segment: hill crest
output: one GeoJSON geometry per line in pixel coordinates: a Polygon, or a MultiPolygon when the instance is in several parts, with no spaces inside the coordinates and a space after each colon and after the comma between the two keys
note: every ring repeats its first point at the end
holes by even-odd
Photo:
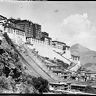
{"type": "Polygon", "coordinates": [[[90,49],[83,46],[78,43],[73,45],[72,45],[70,49],[71,50],[71,54],[75,55],[80,56],[80,59],[81,65],[93,71],[95,71],[93,68],[93,66],[96,70],[96,51],[90,50],[90,49]]]}

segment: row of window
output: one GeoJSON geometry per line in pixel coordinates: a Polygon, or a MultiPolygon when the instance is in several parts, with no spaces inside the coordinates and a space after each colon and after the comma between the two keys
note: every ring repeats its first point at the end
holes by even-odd
{"type": "Polygon", "coordinates": [[[79,60],[79,58],[77,57],[72,57],[73,60],[79,60]]]}
{"type": "Polygon", "coordinates": [[[16,34],[24,36],[24,32],[22,31],[10,28],[6,28],[6,31],[10,33],[16,33],[16,34]]]}

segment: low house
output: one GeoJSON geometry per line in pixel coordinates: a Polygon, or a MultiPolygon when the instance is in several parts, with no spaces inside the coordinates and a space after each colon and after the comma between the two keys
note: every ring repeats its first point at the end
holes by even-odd
{"type": "Polygon", "coordinates": [[[71,90],[71,83],[68,83],[61,82],[57,83],[51,83],[49,84],[49,88],[50,92],[52,90],[61,90],[62,91],[67,90],[71,90]]]}
{"type": "Polygon", "coordinates": [[[68,71],[64,71],[66,72],[63,72],[61,77],[64,79],[66,79],[70,78],[71,74],[72,73],[68,71]]]}
{"type": "Polygon", "coordinates": [[[63,70],[61,69],[55,68],[57,69],[53,69],[52,72],[61,77],[63,72],[63,70]]]}
{"type": "Polygon", "coordinates": [[[89,80],[96,80],[96,72],[86,72],[85,74],[86,74],[88,78],[89,76],[89,80]]]}
{"type": "Polygon", "coordinates": [[[62,67],[58,65],[53,65],[47,64],[46,65],[49,70],[60,69],[62,67]]]}
{"type": "Polygon", "coordinates": [[[79,61],[80,60],[80,56],[78,56],[71,54],[71,57],[73,61],[79,61]]]}

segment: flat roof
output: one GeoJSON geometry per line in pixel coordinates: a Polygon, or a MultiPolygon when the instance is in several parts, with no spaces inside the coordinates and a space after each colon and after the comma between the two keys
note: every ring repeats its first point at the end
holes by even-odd
{"type": "Polygon", "coordinates": [[[0,20],[2,17],[2,20],[7,19],[7,18],[1,15],[0,16],[0,20]]]}
{"type": "Polygon", "coordinates": [[[66,45],[65,47],[69,48],[71,47],[66,45]]]}
{"type": "Polygon", "coordinates": [[[96,72],[84,72],[87,74],[96,74],[96,72]]]}
{"type": "Polygon", "coordinates": [[[35,25],[41,26],[41,25],[37,23],[32,23],[35,25]]]}
{"type": "Polygon", "coordinates": [[[46,32],[42,32],[40,33],[44,33],[48,35],[50,34],[46,32]]]}
{"type": "Polygon", "coordinates": [[[52,83],[54,82],[48,84],[57,85],[64,85],[62,84],[67,85],[67,83],[63,82],[58,83],[60,82],[52,83]]]}
{"type": "Polygon", "coordinates": [[[67,44],[59,41],[51,41],[53,42],[62,43],[60,44],[65,44],[65,45],[67,44]]]}
{"type": "Polygon", "coordinates": [[[33,23],[31,21],[27,20],[21,20],[15,19],[11,18],[13,19],[7,19],[10,21],[16,23],[20,23],[24,22],[29,23],[33,23]]]}
{"type": "Polygon", "coordinates": [[[50,66],[51,67],[62,67],[60,65],[52,64],[52,65],[47,63],[46,65],[50,66]]]}
{"type": "Polygon", "coordinates": [[[63,70],[57,69],[52,70],[52,71],[57,73],[60,72],[58,73],[63,73],[63,70]]]}
{"type": "Polygon", "coordinates": [[[52,39],[53,38],[47,37],[44,38],[52,39]]]}
{"type": "Polygon", "coordinates": [[[81,57],[79,56],[78,56],[71,54],[71,56],[76,57],[81,57]]]}

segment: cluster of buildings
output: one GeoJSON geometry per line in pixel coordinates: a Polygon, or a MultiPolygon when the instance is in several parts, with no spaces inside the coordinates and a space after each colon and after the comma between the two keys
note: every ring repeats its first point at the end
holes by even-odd
{"type": "Polygon", "coordinates": [[[23,36],[23,32],[25,34],[27,42],[28,40],[29,42],[31,38],[43,41],[45,41],[50,45],[51,40],[52,42],[52,38],[50,38],[48,33],[46,32],[42,32],[41,27],[41,25],[36,23],[34,23],[28,20],[22,20],[18,19],[20,20],[11,18],[7,20],[10,21],[7,23],[11,23],[11,27],[13,25],[16,29],[17,27],[19,31],[19,29],[23,31],[18,33],[21,33],[23,36]]]}
{"type": "MultiPolygon", "coordinates": [[[[61,80],[63,78],[63,80],[69,80],[69,79],[74,79],[75,81],[79,81],[80,80],[80,81],[84,81],[84,82],[88,80],[94,80],[95,79],[96,80],[96,73],[90,73],[90,72],[88,73],[88,72],[84,72],[83,70],[80,74],[78,74],[79,76],[77,76],[77,73],[76,76],[72,76],[72,71],[75,71],[76,72],[78,70],[78,68],[80,68],[81,65],[80,65],[80,57],[79,56],[75,56],[75,55],[70,54],[70,46],[66,45],[67,44],[59,41],[53,41],[51,37],[49,37],[49,34],[47,32],[42,32],[42,30],[41,30],[41,25],[40,24],[34,23],[28,20],[14,19],[13,18],[8,19],[5,17],[1,15],[0,15],[0,32],[4,31],[3,32],[7,32],[9,36],[10,35],[11,39],[15,39],[17,43],[19,43],[23,41],[23,42],[26,42],[31,44],[33,41],[39,42],[40,43],[41,42],[42,43],[42,42],[45,42],[44,44],[47,44],[48,45],[58,49],[60,49],[63,50],[63,54],[61,54],[63,56],[64,53],[68,54],[68,58],[67,59],[69,59],[70,62],[72,60],[72,62],[70,63],[70,66],[69,69],[66,71],[67,68],[65,70],[64,69],[62,69],[62,66],[60,64],[58,64],[58,61],[57,64],[55,63],[50,62],[50,60],[46,60],[45,66],[46,65],[46,67],[48,68],[49,71],[52,71],[56,75],[60,77],[61,80]],[[17,38],[21,38],[19,39],[19,42],[17,38]],[[69,57],[71,57],[70,59],[69,57]],[[73,64],[72,62],[74,62],[73,64]],[[71,63],[72,63],[72,66],[71,63]],[[74,77],[75,77],[75,80],[74,77]],[[75,64],[77,64],[75,65],[75,64]],[[71,70],[69,71],[69,70],[71,70]],[[79,77],[81,77],[79,78],[79,77]],[[76,78],[78,78],[76,79],[76,78]],[[71,55],[71,56],[70,55],[71,55]],[[66,72],[65,72],[66,71],[66,72]]],[[[70,89],[65,83],[65,87],[63,86],[63,90],[65,88],[66,89],[68,87],[70,89]],[[67,86],[67,87],[66,86],[67,86]]],[[[62,84],[61,85],[59,84],[60,86],[62,86],[62,84]]],[[[67,55],[64,56],[67,57],[67,55]]],[[[57,86],[58,84],[55,84],[57,86]]],[[[54,84],[51,84],[54,85],[54,84]]],[[[65,58],[66,59],[66,58],[65,58]]],[[[64,62],[65,63],[65,62],[64,62]]],[[[66,64],[65,64],[66,65],[66,64]]]]}
{"type": "Polygon", "coordinates": [[[25,36],[27,41],[30,42],[31,38],[34,39],[35,39],[46,42],[48,45],[52,45],[54,47],[64,50],[66,50],[67,47],[69,50],[70,46],[68,46],[64,43],[59,41],[52,41],[52,39],[47,32],[42,32],[41,27],[41,25],[36,23],[34,23],[28,20],[14,19],[12,18],[8,19],[5,17],[1,15],[0,16],[0,20],[4,21],[5,25],[4,23],[4,27],[5,29],[3,30],[9,33],[15,33],[20,35],[25,36]]]}
{"type": "Polygon", "coordinates": [[[68,59],[71,55],[72,61],[73,60],[77,62],[79,61],[79,57],[77,56],[72,55],[70,53],[70,46],[66,45],[67,44],[59,41],[53,41],[51,37],[48,36],[50,35],[46,32],[42,32],[42,29],[40,24],[34,23],[32,21],[26,20],[17,19],[11,18],[7,19],[7,18],[1,15],[0,16],[0,25],[1,23],[0,27],[1,27],[2,24],[4,26],[1,28],[0,29],[4,30],[3,31],[3,32],[7,32],[11,39],[15,39],[16,42],[19,43],[23,41],[31,44],[34,40],[37,42],[46,42],[43,44],[46,44],[55,48],[63,50],[67,55],[68,53],[68,59]],[[19,38],[19,42],[18,40],[17,38],[19,38]]]}

